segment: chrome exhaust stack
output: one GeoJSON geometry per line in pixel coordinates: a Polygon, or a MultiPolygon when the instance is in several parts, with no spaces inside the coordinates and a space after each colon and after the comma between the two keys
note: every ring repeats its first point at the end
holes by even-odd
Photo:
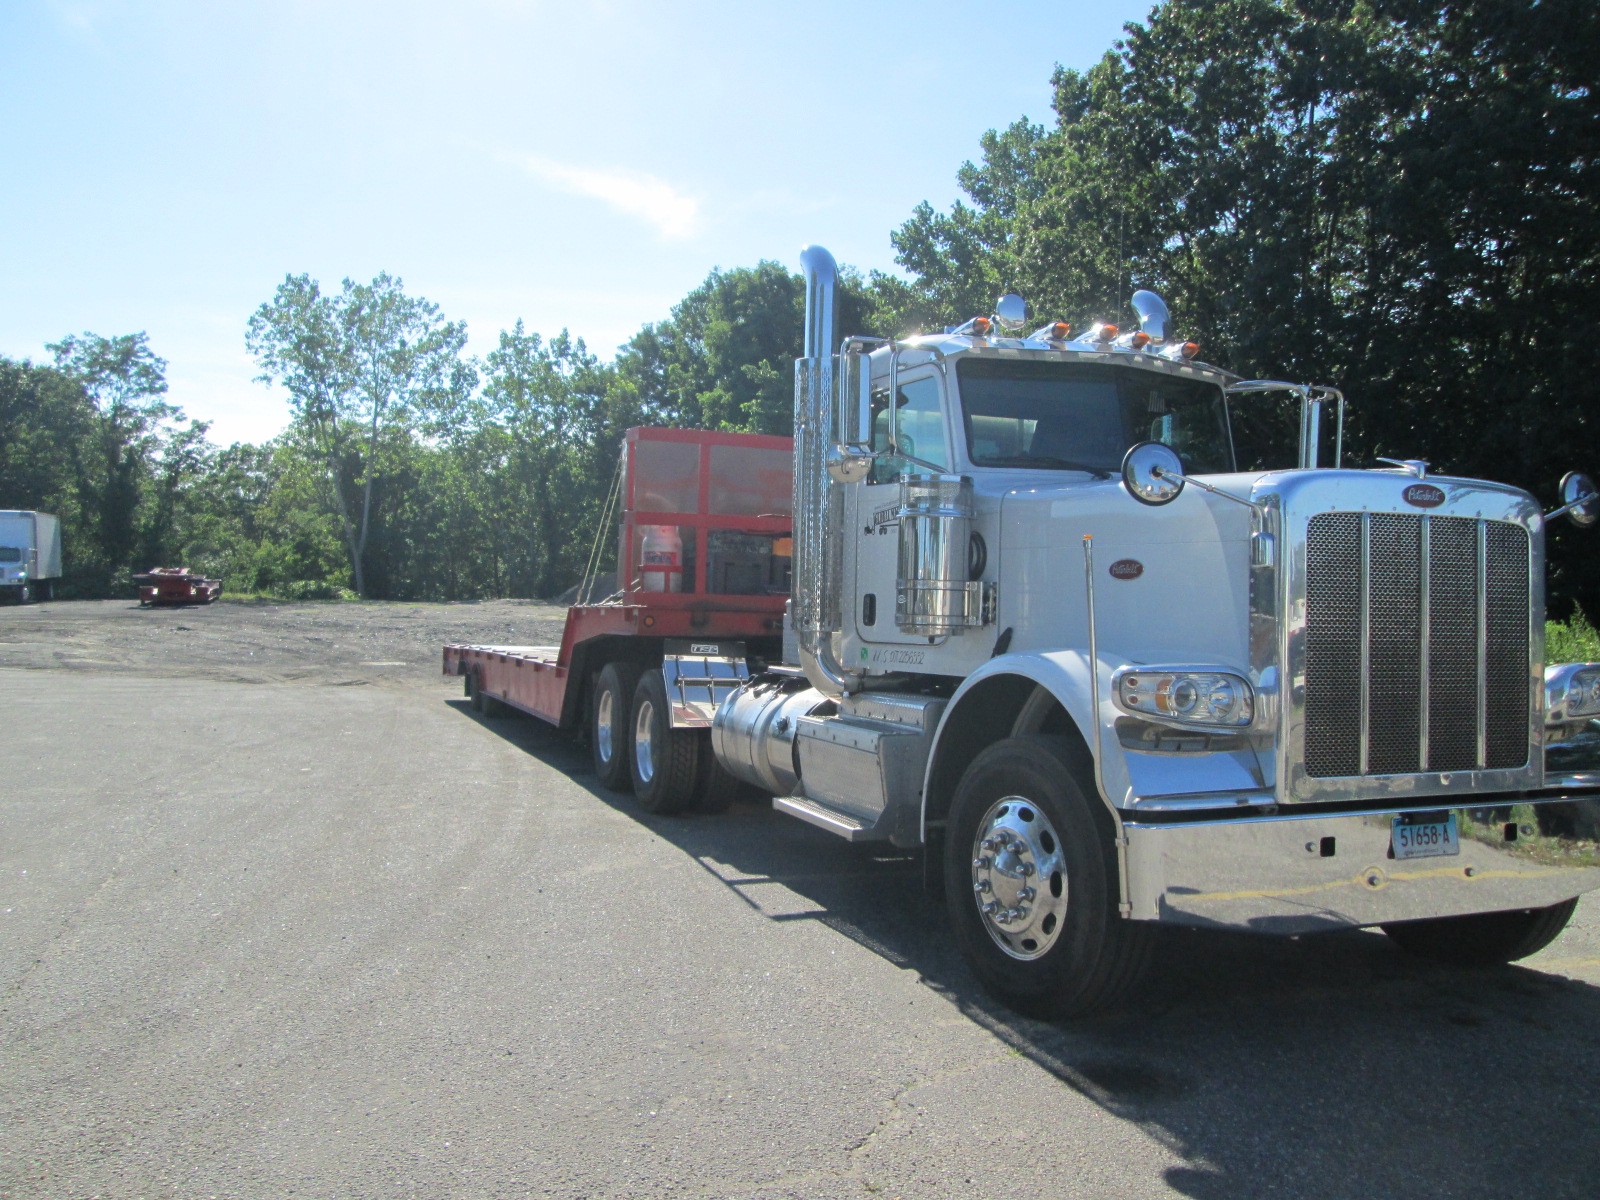
{"type": "Polygon", "coordinates": [[[809,682],[826,696],[836,699],[860,688],[860,680],[838,662],[833,639],[841,627],[840,604],[842,530],[838,490],[827,472],[828,456],[834,433],[832,429],[837,302],[837,265],[831,253],[816,244],[803,249],[801,258],[806,284],[804,357],[796,361],[794,424],[794,521],[793,594],[790,618],[796,637],[800,664],[809,682]]]}

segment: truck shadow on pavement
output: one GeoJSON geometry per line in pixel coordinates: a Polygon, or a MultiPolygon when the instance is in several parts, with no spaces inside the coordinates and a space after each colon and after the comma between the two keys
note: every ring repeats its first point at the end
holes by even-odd
{"type": "MultiPolygon", "coordinates": [[[[598,787],[584,749],[530,720],[500,719],[484,725],[587,788],[597,800],[647,826],[771,921],[818,921],[918,977],[923,984],[1059,1082],[1138,1128],[1184,1162],[1166,1170],[1162,1181],[1174,1194],[1208,1200],[1248,1197],[1593,1197],[1600,1194],[1600,988],[1522,966],[1471,972],[1406,957],[1376,930],[1287,939],[1215,930],[1164,929],[1156,975],[1132,1004],[1114,1014],[1056,1026],[1020,1017],[987,998],[968,971],[946,932],[942,897],[925,883],[921,855],[847,843],[747,799],[720,816],[652,817],[625,796],[598,787]]],[[[1029,1116],[996,1110],[997,1137],[1029,1116]]],[[[1042,1112],[1051,1104],[1047,1089],[1032,1099],[1042,1112]]]]}

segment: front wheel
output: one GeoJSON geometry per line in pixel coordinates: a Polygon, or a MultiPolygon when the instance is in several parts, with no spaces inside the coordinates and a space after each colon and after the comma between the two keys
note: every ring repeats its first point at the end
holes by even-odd
{"type": "Polygon", "coordinates": [[[1549,907],[1427,919],[1382,925],[1383,932],[1401,948],[1416,956],[1453,965],[1475,967],[1498,965],[1528,957],[1549,945],[1564,929],[1578,904],[1576,898],[1549,907]]]}
{"type": "Polygon", "coordinates": [[[956,940],[983,986],[1012,1009],[1043,1020],[1077,1017],[1111,1005],[1138,983],[1149,964],[1156,928],[1124,919],[1118,913],[1118,874],[1108,823],[1097,817],[1092,783],[1074,764],[1073,744],[1059,737],[1030,736],[1009,739],[987,748],[974,759],[957,787],[946,828],[946,902],[956,940]]]}

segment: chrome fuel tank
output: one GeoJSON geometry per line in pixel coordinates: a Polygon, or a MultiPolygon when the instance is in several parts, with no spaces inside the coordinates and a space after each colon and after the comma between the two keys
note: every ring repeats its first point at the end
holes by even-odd
{"type": "Polygon", "coordinates": [[[719,761],[734,777],[779,796],[788,796],[796,791],[799,776],[795,742],[801,717],[832,710],[834,702],[799,677],[771,674],[760,676],[725,700],[719,707],[712,721],[712,747],[719,761]]]}

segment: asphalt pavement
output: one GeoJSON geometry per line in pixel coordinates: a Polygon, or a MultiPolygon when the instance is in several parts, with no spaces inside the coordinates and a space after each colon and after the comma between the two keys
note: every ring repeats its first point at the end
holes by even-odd
{"type": "Polygon", "coordinates": [[[1587,898],[1567,934],[1527,965],[1470,973],[1408,960],[1374,932],[1285,940],[1209,932],[1167,936],[1161,977],[1125,1013],[1057,1027],[1018,1018],[983,997],[953,949],[917,858],[853,847],[751,802],[718,817],[650,818],[596,784],[584,753],[529,720],[474,717],[449,681],[407,688],[233,682],[70,671],[0,670],[0,1198],[500,1199],[507,1198],[1157,1197],[1585,1197],[1600,1195],[1600,900],[1587,898]]]}

